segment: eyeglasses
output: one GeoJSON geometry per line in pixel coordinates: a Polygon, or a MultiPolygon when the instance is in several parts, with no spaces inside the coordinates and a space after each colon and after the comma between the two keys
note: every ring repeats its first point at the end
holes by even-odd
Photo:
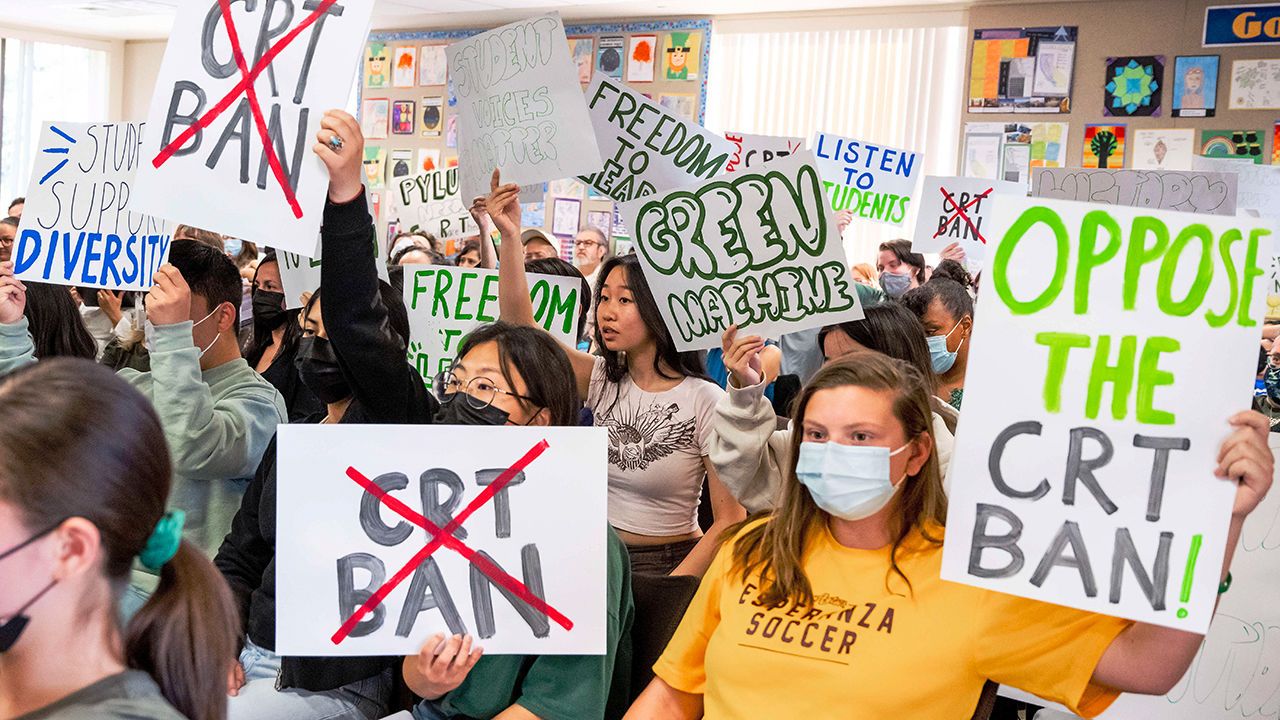
{"type": "Polygon", "coordinates": [[[533,399],[497,387],[493,381],[484,377],[476,377],[464,382],[449,370],[437,375],[433,386],[437,397],[443,405],[450,402],[459,394],[464,394],[469,405],[476,410],[483,410],[491,405],[498,394],[503,394],[537,405],[533,399]]]}
{"type": "Polygon", "coordinates": [[[603,243],[594,240],[588,239],[575,239],[575,246],[580,247],[595,245],[599,245],[603,246],[603,243]]]}
{"type": "Polygon", "coordinates": [[[12,246],[15,242],[15,238],[0,238],[0,245],[8,246],[12,246]]]}

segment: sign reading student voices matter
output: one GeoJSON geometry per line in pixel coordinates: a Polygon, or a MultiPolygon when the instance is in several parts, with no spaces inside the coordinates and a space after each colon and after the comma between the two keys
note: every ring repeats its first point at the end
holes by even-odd
{"type": "Polygon", "coordinates": [[[991,220],[993,230],[967,375],[964,412],[952,462],[943,578],[1002,592],[1197,633],[1206,633],[1212,616],[1236,483],[1214,476],[1220,443],[1230,434],[1227,418],[1250,405],[1264,306],[1263,274],[1277,228],[1269,221],[1001,195],[991,220]]]}
{"type": "Polygon", "coordinates": [[[287,425],[279,430],[276,583],[278,609],[276,651],[283,655],[324,656],[415,655],[433,633],[472,634],[487,654],[560,655],[602,655],[605,651],[607,604],[606,434],[604,428],[327,425],[287,425]]]}

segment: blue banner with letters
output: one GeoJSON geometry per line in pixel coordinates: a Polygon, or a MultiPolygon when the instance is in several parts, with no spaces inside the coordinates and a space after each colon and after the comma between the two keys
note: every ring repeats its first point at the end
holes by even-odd
{"type": "Polygon", "coordinates": [[[1219,46],[1280,44],[1280,3],[1221,6],[1213,6],[1206,8],[1203,43],[1205,47],[1219,46]]]}

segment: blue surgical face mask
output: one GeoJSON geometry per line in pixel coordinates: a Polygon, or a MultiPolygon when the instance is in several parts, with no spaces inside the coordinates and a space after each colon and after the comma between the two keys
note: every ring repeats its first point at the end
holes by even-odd
{"type": "Polygon", "coordinates": [[[243,241],[236,238],[226,238],[224,241],[224,249],[226,253],[233,258],[238,256],[242,252],[243,246],[243,241]]]}
{"type": "Polygon", "coordinates": [[[944,335],[935,335],[927,337],[927,342],[930,354],[932,367],[936,373],[941,374],[948,372],[954,365],[959,349],[963,346],[964,338],[955,351],[948,351],[947,346],[947,339],[960,326],[958,321],[949,332],[944,335]]]}
{"type": "Polygon", "coordinates": [[[902,483],[894,484],[890,479],[890,458],[905,450],[906,445],[892,451],[885,447],[844,445],[833,442],[803,442],[800,447],[796,471],[797,477],[808,490],[817,505],[831,515],[849,521],[861,520],[876,514],[889,503],[902,483]]]}
{"type": "Polygon", "coordinates": [[[912,278],[910,275],[903,275],[885,271],[880,275],[880,284],[886,295],[892,298],[896,298],[900,297],[910,289],[912,278]]]}

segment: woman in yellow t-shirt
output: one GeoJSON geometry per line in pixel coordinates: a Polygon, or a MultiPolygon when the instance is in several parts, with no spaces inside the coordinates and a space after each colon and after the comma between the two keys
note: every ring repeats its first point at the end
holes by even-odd
{"type": "MultiPolygon", "coordinates": [[[[748,522],[714,559],[676,634],[655,666],[657,676],[628,712],[627,718],[878,718],[925,717],[935,720],[970,718],[987,678],[1063,704],[1087,718],[1102,712],[1121,692],[1164,693],[1182,676],[1203,640],[1200,635],[1099,615],[940,580],[946,502],[936,463],[928,392],[917,370],[877,353],[859,352],[828,365],[815,376],[796,402],[791,466],[773,518],[748,522]]],[[[1266,443],[1267,423],[1255,412],[1232,417],[1233,433],[1222,446],[1218,475],[1239,480],[1224,571],[1225,575],[1244,520],[1270,488],[1273,459],[1266,443]]]]}

